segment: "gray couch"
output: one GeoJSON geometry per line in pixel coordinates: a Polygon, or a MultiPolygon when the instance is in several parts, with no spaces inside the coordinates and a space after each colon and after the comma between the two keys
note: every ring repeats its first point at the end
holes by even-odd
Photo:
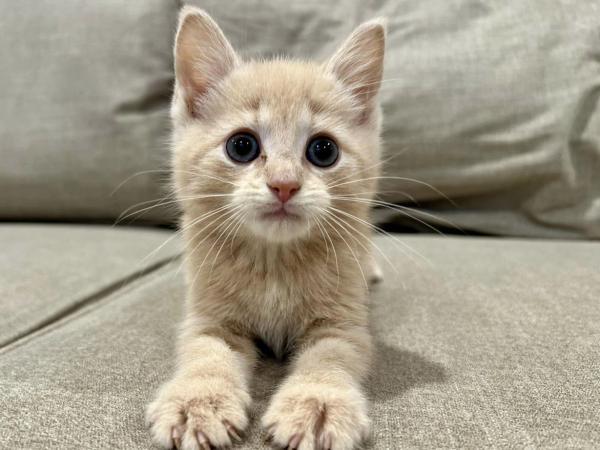
{"type": "MultiPolygon", "coordinates": [[[[247,54],[326,55],[358,21],[381,14],[389,17],[388,57],[383,92],[388,179],[382,185],[382,199],[411,208],[409,218],[398,209],[375,211],[376,220],[415,250],[412,254],[388,236],[377,237],[376,244],[396,266],[401,276],[381,262],[387,279],[372,293],[372,327],[377,343],[377,358],[368,387],[372,403],[373,434],[365,448],[600,448],[600,242],[600,180],[600,1],[455,1],[307,2],[195,0],[215,16],[234,43],[247,54]],[[434,185],[435,189],[398,178],[409,177],[434,185]],[[444,235],[423,232],[430,226],[444,230],[444,235]]],[[[0,220],[0,448],[151,448],[143,420],[143,407],[172,369],[175,330],[182,313],[181,241],[171,226],[177,213],[164,187],[168,174],[168,106],[172,77],[171,44],[179,2],[172,0],[103,0],[98,2],[24,0],[0,3],[0,220]]],[[[284,370],[280,363],[266,359],[257,370],[251,426],[243,449],[266,447],[257,421],[284,370]]]]}

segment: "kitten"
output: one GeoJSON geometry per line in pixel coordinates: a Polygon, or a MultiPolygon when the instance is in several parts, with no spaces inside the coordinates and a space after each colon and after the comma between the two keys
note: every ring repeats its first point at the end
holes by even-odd
{"type": "Polygon", "coordinates": [[[368,405],[361,384],[371,368],[372,341],[368,330],[367,285],[365,279],[374,274],[371,267],[368,202],[358,200],[373,193],[379,164],[380,110],[376,99],[382,74],[385,33],[381,20],[361,24],[326,64],[277,59],[269,61],[242,61],[212,19],[204,11],[186,6],[181,13],[175,48],[176,83],[172,107],[174,176],[177,194],[183,210],[182,229],[186,244],[187,294],[186,315],[179,337],[177,369],[172,379],[162,387],[146,412],[155,442],[167,448],[201,449],[228,447],[248,425],[247,411],[250,405],[249,380],[258,354],[253,341],[261,339],[279,356],[292,353],[291,373],[273,396],[261,423],[277,446],[302,449],[353,449],[369,433],[368,405]]]}

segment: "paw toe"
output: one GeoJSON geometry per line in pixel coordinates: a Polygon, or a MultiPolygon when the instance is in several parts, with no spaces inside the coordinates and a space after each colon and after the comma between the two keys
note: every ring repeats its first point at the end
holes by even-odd
{"type": "Polygon", "coordinates": [[[243,440],[241,434],[241,432],[227,420],[224,420],[223,423],[228,433],[233,440],[237,442],[241,442],[243,440]]]}
{"type": "Polygon", "coordinates": [[[303,438],[303,434],[296,434],[291,437],[291,438],[288,444],[288,449],[293,450],[297,450],[303,438]]]}

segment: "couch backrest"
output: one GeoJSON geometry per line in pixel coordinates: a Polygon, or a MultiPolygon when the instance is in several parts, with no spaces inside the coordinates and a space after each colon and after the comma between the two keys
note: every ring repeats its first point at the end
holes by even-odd
{"type": "MultiPolygon", "coordinates": [[[[375,213],[380,221],[397,224],[419,224],[419,220],[443,226],[450,222],[466,230],[506,235],[587,238],[600,236],[600,7],[600,0],[446,1],[386,0],[372,3],[357,0],[290,2],[275,0],[187,0],[212,14],[238,49],[247,56],[283,54],[324,59],[359,22],[375,16],[387,16],[389,29],[385,79],[381,95],[385,115],[386,175],[399,178],[381,180],[382,200],[408,206],[416,206],[416,210],[382,210],[375,213]]],[[[119,184],[138,171],[165,168],[167,160],[167,111],[172,79],[171,48],[177,4],[174,0],[106,0],[82,4],[74,0],[61,2],[22,0],[5,7],[0,19],[4,29],[0,47],[6,62],[0,71],[0,218],[113,218],[131,205],[162,197],[160,172],[136,176],[110,195],[119,184]]],[[[150,209],[146,218],[160,222],[173,219],[163,208],[150,209]]]]}
{"type": "MultiPolygon", "coordinates": [[[[116,191],[120,184],[136,173],[168,168],[168,109],[173,78],[172,67],[172,35],[175,31],[178,3],[174,0],[106,0],[87,2],[75,0],[21,0],[17,2],[3,2],[0,8],[0,55],[2,62],[0,69],[0,219],[113,220],[129,207],[140,202],[150,202],[163,196],[166,173],[154,172],[134,176],[116,191]]],[[[167,210],[157,208],[140,217],[153,221],[172,220],[167,210]]]]}
{"type": "Polygon", "coordinates": [[[449,229],[454,224],[465,230],[505,235],[582,238],[600,238],[600,0],[451,1],[386,0],[374,2],[354,0],[294,2],[267,0],[186,0],[209,11],[218,21],[232,41],[249,54],[284,54],[325,58],[339,41],[363,20],[382,15],[388,18],[388,36],[385,75],[381,96],[385,115],[386,169],[387,176],[414,178],[420,183],[397,179],[382,180],[380,190],[385,201],[416,207],[416,211],[380,209],[375,215],[380,222],[413,225],[426,230],[419,220],[449,229]],[[419,182],[434,185],[435,190],[419,182]]]}

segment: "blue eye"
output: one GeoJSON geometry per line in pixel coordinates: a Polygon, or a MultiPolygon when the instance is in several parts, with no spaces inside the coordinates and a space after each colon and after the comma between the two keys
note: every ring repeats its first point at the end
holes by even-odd
{"type": "Polygon", "coordinates": [[[339,156],[339,151],[336,143],[332,139],[325,137],[318,137],[311,140],[307,146],[306,155],[307,160],[317,167],[324,168],[332,166],[337,160],[339,156]]]}
{"type": "Polygon", "coordinates": [[[258,157],[260,153],[260,147],[256,138],[251,134],[247,132],[242,132],[234,135],[229,138],[226,144],[226,150],[227,154],[233,161],[241,163],[249,163],[258,157]]]}

